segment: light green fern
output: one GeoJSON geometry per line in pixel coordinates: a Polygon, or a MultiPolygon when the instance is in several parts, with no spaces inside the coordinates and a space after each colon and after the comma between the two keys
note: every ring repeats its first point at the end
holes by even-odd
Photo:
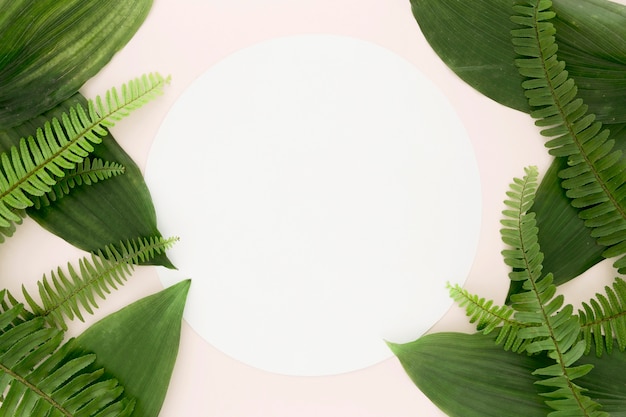
{"type": "Polygon", "coordinates": [[[448,287],[451,298],[455,300],[461,308],[465,308],[470,323],[475,323],[477,330],[485,334],[489,334],[496,330],[499,332],[496,338],[496,344],[502,344],[504,349],[516,352],[524,352],[529,341],[518,337],[519,330],[528,325],[513,318],[515,311],[512,307],[505,305],[499,306],[494,304],[494,300],[488,300],[475,294],[472,294],[458,285],[448,287]]]}
{"type": "Polygon", "coordinates": [[[596,294],[596,296],[587,302],[582,303],[582,309],[579,310],[578,314],[582,331],[581,337],[586,341],[586,354],[590,351],[594,344],[596,356],[601,356],[606,349],[606,353],[611,353],[615,344],[617,344],[619,350],[622,351],[626,350],[626,282],[622,279],[617,277],[612,287],[605,286],[605,294],[596,294]]]}
{"type": "Polygon", "coordinates": [[[94,100],[89,101],[86,108],[80,105],[72,108],[59,119],[53,119],[37,131],[36,135],[20,140],[19,144],[0,154],[0,227],[11,227],[11,223],[21,221],[16,211],[35,205],[31,196],[39,197],[51,192],[58,178],[65,177],[65,170],[72,170],[86,158],[93,149],[93,144],[101,143],[101,136],[106,134],[105,128],[110,127],[127,115],[161,93],[164,85],[168,80],[157,74],[150,74],[134,80],[122,86],[121,90],[113,89],[107,92],[104,99],[98,97],[94,100]]]}
{"type": "Polygon", "coordinates": [[[64,176],[57,179],[57,183],[52,186],[52,190],[38,197],[33,197],[34,207],[38,208],[49,205],[53,202],[62,197],[69,194],[71,190],[78,186],[89,185],[121,175],[125,172],[124,166],[116,162],[104,161],[98,158],[93,159],[89,158],[85,158],[81,163],[77,164],[75,168],[66,171],[64,176]]]}
{"type": "MultiPolygon", "coordinates": [[[[64,176],[59,178],[55,178],[56,183],[52,186],[50,191],[40,196],[32,196],[28,197],[33,201],[33,207],[38,209],[45,206],[49,206],[53,202],[64,196],[69,194],[75,187],[83,185],[90,185],[123,174],[125,170],[121,164],[95,159],[86,158],[73,169],[66,171],[64,176]]],[[[9,226],[4,227],[0,227],[0,243],[4,243],[4,241],[15,233],[17,227],[27,215],[25,210],[21,210],[13,209],[14,214],[21,218],[19,221],[11,221],[9,226]]]]}
{"type": "Polygon", "coordinates": [[[50,325],[66,328],[66,318],[71,320],[77,317],[80,321],[84,320],[82,310],[92,314],[94,309],[98,307],[96,296],[104,300],[109,293],[119,285],[123,285],[129,275],[134,269],[134,265],[152,259],[155,255],[163,253],[177,241],[177,237],[167,238],[158,237],[146,239],[138,239],[115,245],[110,245],[90,256],[81,259],[76,267],[68,264],[66,272],[60,268],[50,273],[50,278],[44,276],[38,284],[38,292],[41,299],[41,306],[23,285],[22,291],[28,305],[35,315],[45,318],[50,325]]]}

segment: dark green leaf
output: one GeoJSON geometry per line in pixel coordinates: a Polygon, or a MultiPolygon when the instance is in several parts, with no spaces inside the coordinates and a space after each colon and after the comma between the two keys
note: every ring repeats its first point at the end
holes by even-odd
{"type": "MultiPolygon", "coordinates": [[[[32,208],[26,212],[43,227],[83,250],[95,251],[113,242],[125,241],[139,237],[152,237],[161,236],[156,224],[156,215],[149,191],[138,167],[109,133],[97,147],[91,156],[118,163],[125,167],[125,174],[87,186],[76,187],[66,196],[38,209],[32,208]]],[[[5,150],[23,137],[31,135],[47,119],[58,115],[78,102],[85,105],[86,101],[81,95],[77,94],[54,109],[13,128],[0,131],[0,150],[5,150]]],[[[154,258],[151,263],[172,267],[170,262],[164,254],[154,258]]]]}
{"type": "Polygon", "coordinates": [[[134,417],[157,417],[165,397],[178,351],[183,310],[190,284],[187,280],[166,289],[158,293],[140,300],[105,318],[91,326],[76,339],[76,344],[88,351],[96,353],[98,363],[105,364],[108,371],[115,375],[125,388],[127,394],[136,400],[134,417]]]}
{"type": "Polygon", "coordinates": [[[145,19],[152,5],[152,0],[0,0],[0,127],[7,128],[21,123],[50,109],[77,92],[80,87],[100,70],[132,37],[145,19]]]}
{"type": "MultiPolygon", "coordinates": [[[[517,26],[510,19],[514,2],[507,0],[475,0],[471,2],[452,0],[411,0],[413,13],[424,35],[437,54],[460,78],[485,95],[504,105],[526,112],[530,109],[521,84],[523,80],[515,65],[516,54],[513,48],[510,31],[517,26]]],[[[555,0],[552,5],[557,14],[553,21],[556,31],[559,59],[566,60],[568,72],[579,88],[578,94],[589,107],[589,112],[595,114],[610,129],[618,149],[626,148],[624,133],[626,125],[626,80],[623,75],[626,70],[626,7],[604,0],[555,0]]],[[[542,181],[533,210],[537,212],[537,221],[540,229],[539,242],[545,255],[544,270],[553,273],[557,284],[563,283],[579,275],[603,259],[601,253],[605,248],[595,243],[561,188],[557,173],[567,165],[558,157],[542,181]]],[[[518,291],[519,284],[512,283],[510,294],[518,291]]]]}
{"type": "Polygon", "coordinates": [[[406,372],[419,389],[436,405],[451,417],[545,417],[550,410],[539,395],[539,388],[534,383],[539,379],[531,374],[536,369],[554,363],[547,359],[539,364],[535,358],[503,350],[501,346],[496,345],[493,337],[481,335],[469,335],[458,333],[437,333],[424,336],[417,340],[406,344],[390,344],[390,348],[399,359],[406,372]]]}
{"type": "MultiPolygon", "coordinates": [[[[453,0],[411,0],[413,13],[424,35],[436,53],[460,78],[485,95],[504,105],[526,112],[530,109],[521,84],[523,80],[515,66],[516,53],[513,48],[510,31],[516,28],[516,24],[510,20],[514,2],[510,0],[475,0],[468,2],[453,0]]],[[[626,7],[604,0],[554,0],[553,7],[557,14],[553,21],[559,46],[559,58],[566,61],[568,70],[579,88],[579,94],[599,120],[609,124],[626,122],[626,81],[623,76],[626,66],[626,7]]]]}
{"type": "MultiPolygon", "coordinates": [[[[406,344],[389,344],[407,373],[420,390],[443,411],[451,417],[545,417],[550,411],[538,394],[546,389],[535,383],[539,378],[530,374],[537,369],[549,366],[555,362],[542,355],[531,356],[504,351],[501,346],[496,345],[492,335],[452,333],[435,333],[406,344]]],[[[601,404],[603,411],[610,413],[612,417],[626,417],[626,376],[623,371],[626,366],[626,352],[616,352],[599,359],[593,355],[582,357],[581,362],[595,366],[588,374],[576,380],[579,385],[588,390],[584,393],[601,404]]]]}

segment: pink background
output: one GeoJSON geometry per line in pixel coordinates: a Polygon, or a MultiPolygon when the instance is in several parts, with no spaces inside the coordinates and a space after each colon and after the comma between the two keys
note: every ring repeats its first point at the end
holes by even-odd
{"type": "MultiPolygon", "coordinates": [[[[449,99],[466,127],[473,144],[481,175],[483,206],[481,237],[474,265],[467,281],[466,288],[501,302],[508,286],[507,270],[500,258],[499,221],[504,193],[512,177],[523,175],[523,167],[532,164],[545,171],[549,162],[540,139],[528,116],[505,108],[476,93],[455,77],[439,60],[429,48],[412,16],[408,0],[155,0],[150,16],[131,43],[96,77],[85,86],[84,93],[91,97],[142,73],[154,71],[172,75],[173,81],[165,96],[134,114],[131,121],[113,129],[116,137],[143,168],[149,153],[149,147],[170,107],[189,84],[211,66],[232,52],[268,39],[295,34],[312,33],[344,35],[376,43],[407,59],[432,80],[449,99]]],[[[256,370],[231,359],[206,343],[185,323],[183,328],[180,352],[170,388],[161,416],[246,417],[291,417],[295,416],[364,417],[444,416],[411,382],[395,358],[360,371],[328,377],[288,377],[256,370]]],[[[63,259],[72,260],[82,254],[28,221],[4,248],[0,258],[0,276],[13,276],[18,269],[23,279],[4,283],[11,290],[16,281],[35,280],[63,259]],[[39,253],[37,262],[18,268],[17,264],[26,244],[39,253]]],[[[141,268],[125,287],[103,304],[98,316],[106,314],[132,301],[161,289],[155,267],[141,268]]],[[[453,330],[472,331],[461,311],[454,306],[431,331],[453,330]]],[[[576,287],[585,284],[580,280],[564,289],[576,296],[576,287]]],[[[85,326],[79,323],[72,330],[78,332],[85,326]]]]}

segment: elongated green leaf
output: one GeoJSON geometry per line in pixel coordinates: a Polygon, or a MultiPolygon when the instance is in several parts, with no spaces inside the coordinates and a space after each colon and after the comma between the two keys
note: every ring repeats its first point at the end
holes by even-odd
{"type": "MultiPolygon", "coordinates": [[[[553,361],[542,355],[529,356],[505,351],[495,343],[493,336],[480,334],[471,335],[459,333],[435,333],[406,344],[388,344],[411,379],[424,394],[443,411],[451,417],[545,417],[550,411],[539,394],[547,389],[535,383],[539,379],[531,374],[534,370],[551,365],[553,361]]],[[[592,355],[583,357],[582,362],[594,365],[593,371],[575,381],[586,390],[586,394],[603,406],[602,410],[614,417],[626,417],[626,376],[623,371],[626,364],[626,354],[617,352],[599,359],[592,355]]]]}
{"type": "Polygon", "coordinates": [[[157,417],[165,397],[178,351],[183,310],[190,284],[187,280],[166,289],[158,293],[140,300],[105,318],[91,326],[74,341],[78,346],[96,354],[98,363],[105,364],[108,371],[112,372],[125,388],[127,394],[136,400],[134,417],[157,417]]]}
{"type": "Polygon", "coordinates": [[[132,37],[145,19],[152,5],[152,0],[0,0],[0,128],[6,128],[19,124],[48,110],[75,94],[82,85],[99,71],[132,37]]]}
{"type": "MultiPolygon", "coordinates": [[[[125,169],[124,174],[92,185],[76,187],[66,196],[42,207],[28,209],[27,213],[43,227],[72,244],[86,251],[95,251],[113,242],[124,241],[138,237],[152,237],[161,236],[156,223],[156,214],[148,188],[138,167],[130,157],[119,145],[111,135],[107,134],[101,143],[95,146],[91,156],[123,165],[125,169]]],[[[21,138],[30,135],[49,118],[56,117],[78,103],[84,106],[87,102],[80,94],[76,94],[55,108],[18,126],[0,132],[0,151],[6,150],[21,138]]],[[[172,267],[164,253],[154,258],[150,263],[172,267]]]]}
{"type": "MultiPolygon", "coordinates": [[[[453,0],[411,0],[413,13],[424,35],[434,50],[449,67],[467,83],[485,95],[504,105],[526,112],[530,111],[524,92],[520,88],[522,80],[514,63],[516,55],[512,47],[510,31],[517,26],[510,19],[513,3],[509,0],[475,0],[468,2],[453,0]]],[[[557,31],[556,35],[560,57],[567,62],[570,75],[579,87],[579,94],[601,122],[609,124],[626,122],[626,82],[623,77],[626,65],[626,7],[604,0],[555,0],[552,5],[557,15],[553,22],[557,31]]]]}
{"type": "MultiPolygon", "coordinates": [[[[513,49],[510,31],[516,26],[510,19],[513,2],[506,0],[477,0],[470,2],[451,0],[411,0],[413,13],[423,33],[435,51],[448,66],[467,83],[489,97],[507,106],[526,112],[531,111],[521,85],[523,80],[515,66],[516,55],[513,49]]],[[[604,0],[555,0],[553,7],[557,14],[554,23],[560,58],[566,61],[569,74],[579,87],[579,95],[589,106],[589,111],[610,128],[617,149],[626,149],[625,129],[626,125],[626,82],[623,76],[626,66],[626,7],[604,0]]],[[[603,259],[601,254],[605,248],[595,243],[561,188],[557,173],[566,165],[566,161],[556,158],[538,190],[534,209],[541,232],[539,238],[542,249],[546,256],[544,268],[553,273],[557,284],[563,283],[577,276],[603,259]]],[[[513,282],[510,293],[515,293],[518,289],[513,282]]]]}

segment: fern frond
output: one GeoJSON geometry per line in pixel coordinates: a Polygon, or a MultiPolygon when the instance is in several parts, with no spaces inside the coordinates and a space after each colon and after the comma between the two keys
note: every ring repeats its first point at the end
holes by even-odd
{"type": "MultiPolygon", "coordinates": [[[[56,183],[52,186],[50,191],[40,196],[29,196],[33,203],[33,206],[38,209],[45,206],[49,206],[53,202],[70,193],[73,188],[82,185],[90,185],[100,181],[105,180],[124,173],[125,169],[122,165],[114,162],[105,162],[100,159],[94,159],[86,158],[73,169],[66,171],[64,177],[55,177],[56,183]]],[[[7,238],[12,237],[18,226],[27,215],[25,209],[12,209],[12,212],[20,218],[16,221],[9,221],[9,226],[0,227],[0,243],[4,243],[7,238]]]]}
{"type": "Polygon", "coordinates": [[[35,315],[45,318],[52,325],[66,329],[65,317],[72,321],[76,317],[83,322],[82,309],[92,315],[94,308],[98,308],[96,295],[103,301],[109,293],[119,285],[123,285],[134,268],[135,264],[149,260],[158,254],[164,253],[168,249],[179,239],[175,237],[166,239],[160,238],[139,239],[116,245],[110,245],[90,256],[80,259],[77,268],[68,263],[67,272],[59,268],[51,272],[49,280],[45,275],[38,285],[38,289],[41,300],[41,305],[37,303],[23,285],[22,290],[27,303],[35,315]]]}
{"type": "Polygon", "coordinates": [[[595,353],[599,358],[606,348],[607,353],[611,353],[613,349],[613,345],[617,343],[618,349],[623,352],[626,348],[626,282],[622,279],[617,277],[612,287],[606,286],[604,295],[597,293],[595,298],[591,299],[588,303],[582,303],[582,309],[579,310],[578,314],[582,332],[582,338],[586,343],[585,353],[589,353],[593,342],[595,342],[595,353]]]}
{"type": "Polygon", "coordinates": [[[505,260],[513,269],[509,276],[513,280],[523,281],[522,292],[511,296],[512,307],[515,311],[514,319],[525,325],[517,333],[517,337],[527,341],[526,350],[529,354],[545,352],[556,361],[554,365],[536,370],[533,374],[543,376],[537,383],[554,389],[544,394],[548,399],[545,403],[555,410],[548,417],[565,416],[599,417],[608,415],[599,411],[600,405],[584,394],[584,389],[573,381],[591,371],[592,365],[571,366],[582,357],[585,349],[585,342],[579,339],[581,329],[577,317],[573,315],[573,307],[569,305],[563,306],[564,300],[563,295],[557,295],[552,274],[542,274],[543,255],[540,250],[538,239],[538,230],[534,213],[528,212],[534,201],[538,175],[535,167],[526,168],[526,176],[522,179],[515,179],[508,194],[507,209],[503,211],[504,216],[502,234],[503,240],[512,247],[502,252],[505,260]]]}
{"type": "Polygon", "coordinates": [[[141,106],[162,93],[163,85],[169,81],[156,73],[134,80],[123,86],[120,94],[115,88],[106,93],[104,101],[101,97],[89,101],[86,108],[80,105],[73,107],[59,119],[55,118],[44,124],[43,128],[38,129],[36,135],[21,139],[19,144],[0,154],[0,227],[9,227],[11,223],[20,219],[15,210],[26,209],[34,204],[30,196],[41,196],[51,191],[56,182],[55,177],[64,177],[64,170],[71,170],[93,151],[93,145],[101,142],[101,136],[106,134],[105,128],[110,127],[133,110],[141,106]]]}
{"type": "Polygon", "coordinates": [[[6,292],[2,291],[2,307],[9,307],[0,313],[0,391],[4,393],[0,408],[0,416],[16,416],[43,417],[48,416],[81,417],[112,415],[122,417],[131,416],[135,403],[123,394],[124,389],[118,381],[105,375],[104,369],[94,367],[95,355],[78,351],[73,347],[72,340],[62,345],[64,336],[62,330],[47,327],[44,319],[40,317],[24,319],[24,305],[6,299],[6,292]]]}
{"type": "Polygon", "coordinates": [[[62,197],[69,194],[74,187],[84,185],[90,185],[125,173],[125,167],[119,163],[106,161],[99,159],[86,158],[74,168],[65,172],[64,176],[56,179],[57,183],[52,186],[52,190],[38,197],[32,197],[36,209],[44,206],[48,206],[53,202],[62,197]]]}
{"type": "Polygon", "coordinates": [[[516,320],[513,317],[515,310],[509,306],[505,305],[501,306],[494,305],[493,300],[487,300],[475,294],[472,294],[458,285],[453,286],[448,285],[449,292],[452,299],[456,301],[460,307],[465,308],[470,323],[476,323],[476,329],[484,334],[489,334],[497,329],[498,334],[495,340],[497,344],[502,344],[504,349],[516,352],[524,352],[528,341],[517,336],[519,330],[527,325],[516,320]]]}
{"type": "Polygon", "coordinates": [[[531,115],[542,129],[541,134],[549,139],[546,144],[553,156],[568,158],[568,167],[559,172],[559,177],[563,180],[561,184],[574,207],[580,209],[579,215],[583,219],[599,245],[607,247],[603,254],[607,258],[621,256],[614,264],[621,273],[626,272],[626,194],[626,162],[619,151],[614,149],[614,141],[609,138],[610,132],[588,112],[588,107],[577,95],[577,87],[565,68],[565,63],[558,60],[554,26],[549,21],[555,14],[550,10],[551,2],[547,0],[520,2],[514,9],[519,13],[511,19],[522,27],[512,31],[515,51],[522,57],[516,60],[520,74],[527,78],[522,84],[532,110],[531,115]]]}

